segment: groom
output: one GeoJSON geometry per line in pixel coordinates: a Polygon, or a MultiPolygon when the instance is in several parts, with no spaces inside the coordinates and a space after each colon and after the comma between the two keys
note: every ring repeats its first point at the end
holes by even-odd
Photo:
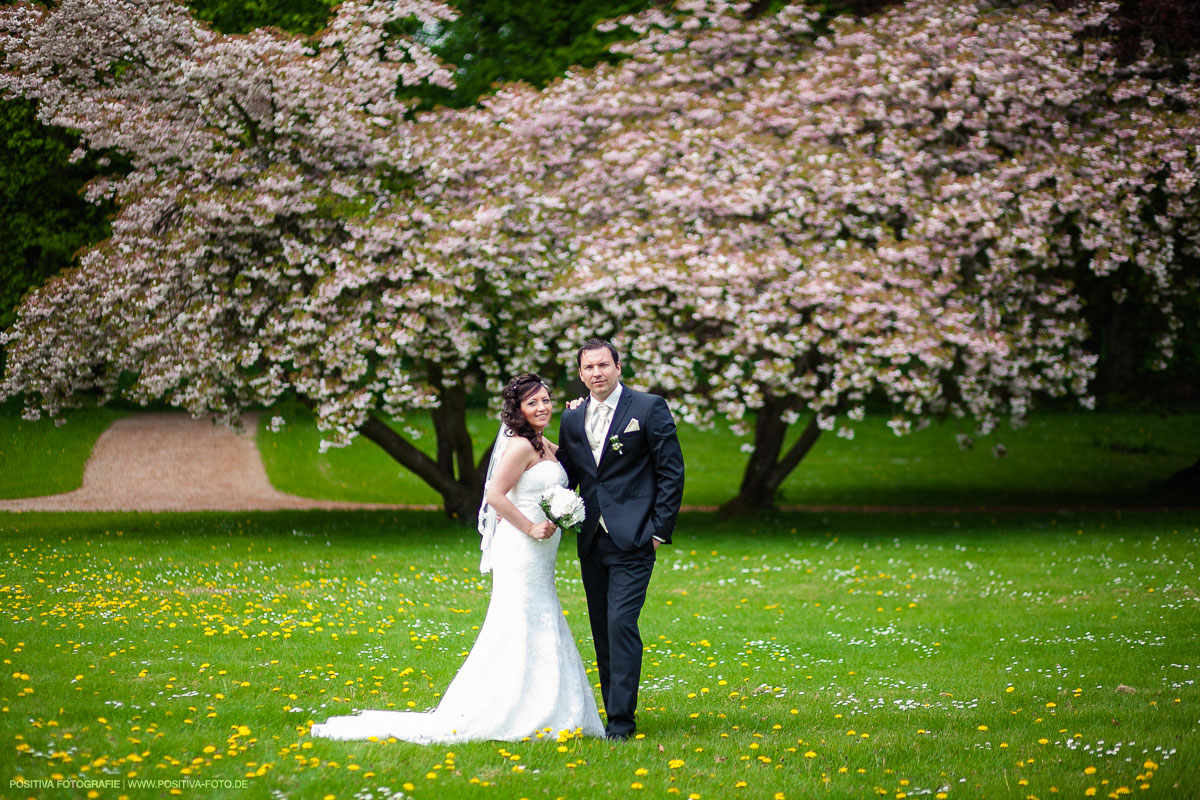
{"type": "Polygon", "coordinates": [[[669,543],[681,502],[685,469],[672,415],[662,397],[631,390],[619,382],[621,370],[617,349],[607,341],[591,338],[578,353],[579,377],[591,393],[587,400],[563,412],[557,456],[586,503],[587,514],[578,538],[578,550],[607,718],[606,734],[609,739],[627,739],[635,734],[635,713],[643,650],[638,624],[659,545],[669,543]]]}

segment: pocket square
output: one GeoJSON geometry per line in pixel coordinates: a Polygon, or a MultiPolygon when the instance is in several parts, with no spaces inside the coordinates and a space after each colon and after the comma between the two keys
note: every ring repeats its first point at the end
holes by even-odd
{"type": "Polygon", "coordinates": [[[629,423],[623,432],[624,433],[628,433],[635,432],[640,430],[640,425],[637,419],[631,419],[629,423]]]}

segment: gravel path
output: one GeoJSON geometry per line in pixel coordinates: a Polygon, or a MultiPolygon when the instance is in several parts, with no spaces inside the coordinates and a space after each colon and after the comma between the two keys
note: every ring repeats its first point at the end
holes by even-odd
{"type": "Polygon", "coordinates": [[[65,494],[0,501],[0,511],[159,511],[399,508],[403,506],[313,500],[279,492],[271,486],[254,441],[258,416],[245,414],[245,434],[239,434],[223,425],[177,413],[144,413],[116,420],[98,439],[86,466],[81,488],[65,494]]]}

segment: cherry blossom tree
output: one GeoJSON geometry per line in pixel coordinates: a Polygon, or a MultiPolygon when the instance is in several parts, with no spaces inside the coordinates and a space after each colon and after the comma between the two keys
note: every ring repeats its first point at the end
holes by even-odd
{"type": "Polygon", "coordinates": [[[543,193],[560,198],[560,222],[578,273],[575,287],[561,288],[546,327],[577,339],[598,318],[628,348],[637,383],[672,393],[685,419],[702,423],[720,413],[754,432],[752,455],[730,510],[771,505],[780,485],[824,430],[850,437],[870,397],[883,396],[895,410],[889,425],[899,435],[937,415],[970,416],[985,435],[1005,416],[1018,425],[1038,396],[1073,397],[1087,407],[1094,366],[1077,283],[1081,273],[1106,281],[1114,292],[1132,280],[1157,309],[1162,324],[1161,357],[1170,359],[1180,296],[1195,287],[1200,224],[1197,181],[1197,60],[1181,74],[1163,69],[1151,47],[1129,64],[1113,57],[1109,3],[1081,3],[1064,11],[1036,3],[914,1],[864,20],[835,20],[828,34],[813,34],[811,16],[799,6],[753,18],[749,4],[696,0],[624,20],[640,34],[624,63],[575,74],[537,96],[517,89],[499,97],[491,109],[546,156],[543,193]],[[788,428],[808,416],[804,428],[787,450],[788,428]]]}
{"type": "Polygon", "coordinates": [[[481,483],[465,421],[466,382],[471,374],[497,374],[497,357],[480,344],[499,327],[494,307],[502,296],[510,320],[519,316],[525,270],[481,274],[478,263],[455,255],[487,244],[473,238],[470,219],[445,215],[438,195],[456,181],[466,181],[451,127],[422,129],[404,120],[409,103],[396,99],[397,85],[449,82],[449,74],[422,43],[394,32],[393,21],[412,18],[427,24],[451,16],[448,7],[425,0],[352,0],[340,6],[328,27],[309,41],[266,28],[241,36],[221,36],[195,20],[183,5],[169,0],[65,0],[52,10],[25,4],[0,9],[0,50],[6,56],[0,91],[37,100],[41,120],[81,131],[81,151],[118,151],[130,158],[131,172],[91,183],[89,196],[113,199],[119,209],[111,238],[84,255],[79,264],[28,297],[12,330],[5,334],[8,364],[0,395],[25,394],[29,414],[59,416],[88,393],[146,402],[157,399],[235,424],[242,410],[293,392],[309,405],[333,446],[365,434],[441,492],[448,512],[471,516],[481,483]],[[432,412],[438,441],[432,458],[383,421],[415,410],[432,412]]]}

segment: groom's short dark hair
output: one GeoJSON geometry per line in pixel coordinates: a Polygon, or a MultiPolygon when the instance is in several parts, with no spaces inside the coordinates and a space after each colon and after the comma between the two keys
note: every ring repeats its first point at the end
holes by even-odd
{"type": "Polygon", "coordinates": [[[606,340],[598,338],[591,338],[584,342],[579,351],[577,357],[577,368],[581,369],[582,365],[582,357],[586,352],[603,348],[607,348],[613,359],[614,365],[619,366],[620,362],[619,355],[616,349],[612,343],[606,340]]]}

